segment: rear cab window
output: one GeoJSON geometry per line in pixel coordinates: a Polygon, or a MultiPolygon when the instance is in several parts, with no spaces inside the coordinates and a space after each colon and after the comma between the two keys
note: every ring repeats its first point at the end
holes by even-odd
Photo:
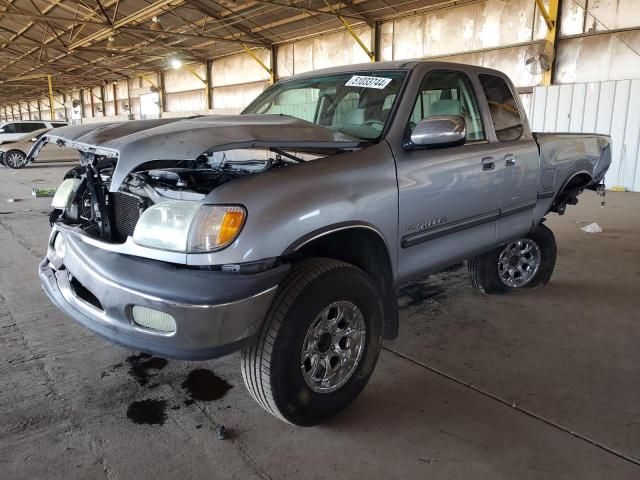
{"type": "Polygon", "coordinates": [[[521,114],[514,96],[509,86],[505,80],[499,76],[488,74],[479,74],[479,79],[487,100],[496,135],[498,141],[512,141],[517,140],[523,135],[524,129],[521,114]]]}

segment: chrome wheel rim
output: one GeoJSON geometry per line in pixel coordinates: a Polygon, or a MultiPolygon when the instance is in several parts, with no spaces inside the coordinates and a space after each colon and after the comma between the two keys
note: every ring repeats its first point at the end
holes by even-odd
{"type": "Polygon", "coordinates": [[[12,153],[6,157],[5,162],[9,165],[15,167],[19,167],[23,164],[24,158],[21,154],[17,153],[12,153]]]}
{"type": "Polygon", "coordinates": [[[309,388],[318,393],[330,393],[342,387],[351,377],[361,361],[366,340],[366,328],[363,314],[356,305],[348,301],[338,301],[327,306],[312,322],[305,336],[301,354],[301,371],[306,384],[309,388]]]}
{"type": "Polygon", "coordinates": [[[535,276],[540,268],[542,256],[539,246],[532,239],[524,238],[506,245],[498,258],[498,275],[503,284],[509,287],[518,288],[528,284],[535,276]]]}

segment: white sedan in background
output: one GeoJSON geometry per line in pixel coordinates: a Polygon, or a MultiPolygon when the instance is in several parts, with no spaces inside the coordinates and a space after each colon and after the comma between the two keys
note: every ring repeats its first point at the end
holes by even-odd
{"type": "MultiPolygon", "coordinates": [[[[45,133],[52,129],[47,128],[31,132],[14,142],[0,145],[0,164],[16,169],[23,168],[26,164],[26,157],[34,143],[45,133]]],[[[38,162],[49,161],[78,161],[78,151],[73,149],[60,147],[54,143],[47,143],[38,156],[38,162]]]]}

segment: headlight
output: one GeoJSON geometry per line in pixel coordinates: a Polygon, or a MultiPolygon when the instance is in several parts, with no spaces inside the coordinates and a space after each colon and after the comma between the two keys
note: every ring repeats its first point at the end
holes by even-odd
{"type": "Polygon", "coordinates": [[[222,248],[230,244],[238,235],[244,223],[246,213],[243,207],[237,206],[213,206],[181,201],[169,201],[154,205],[146,210],[139,219],[134,232],[133,239],[139,245],[166,250],[181,252],[208,252],[222,248]]]}
{"type": "Polygon", "coordinates": [[[82,181],[74,178],[68,178],[63,181],[57,189],[52,201],[51,206],[55,209],[65,209],[70,207],[78,187],[82,181]]]}

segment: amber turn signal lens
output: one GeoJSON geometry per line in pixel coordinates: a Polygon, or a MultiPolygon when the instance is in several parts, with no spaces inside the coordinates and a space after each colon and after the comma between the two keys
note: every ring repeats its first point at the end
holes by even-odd
{"type": "Polygon", "coordinates": [[[236,236],[243,225],[244,217],[244,211],[227,211],[224,215],[219,231],[217,239],[217,245],[224,245],[232,241],[236,236]]]}

